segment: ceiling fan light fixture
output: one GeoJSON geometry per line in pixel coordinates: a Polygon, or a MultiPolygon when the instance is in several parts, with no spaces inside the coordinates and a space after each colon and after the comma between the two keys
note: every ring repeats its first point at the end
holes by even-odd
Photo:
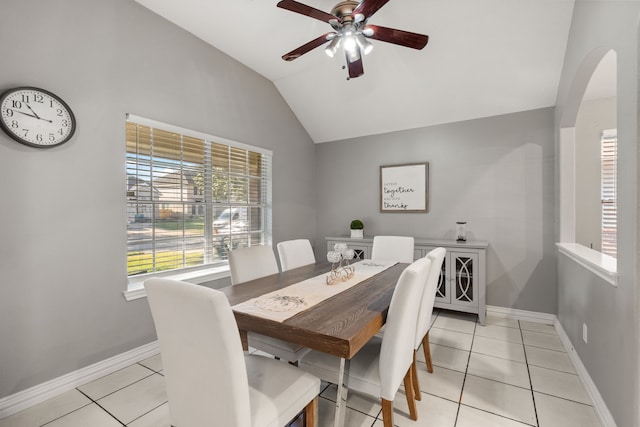
{"type": "Polygon", "coordinates": [[[344,47],[345,51],[350,52],[354,51],[355,50],[357,45],[356,38],[353,33],[353,32],[350,31],[343,34],[344,40],[344,47]]]}
{"type": "Polygon", "coordinates": [[[356,40],[360,48],[360,49],[364,55],[368,55],[373,49],[374,45],[368,40],[365,38],[363,34],[359,33],[356,36],[356,40]]]}
{"type": "Polygon", "coordinates": [[[353,15],[353,19],[355,23],[357,23],[361,22],[365,20],[365,16],[361,13],[356,13],[358,14],[353,15]]]}
{"type": "Polygon", "coordinates": [[[360,50],[357,44],[356,44],[353,49],[349,50],[348,51],[345,47],[345,53],[349,62],[355,62],[361,59],[360,50]]]}
{"type": "Polygon", "coordinates": [[[341,39],[341,37],[336,35],[332,39],[330,43],[325,47],[325,51],[326,55],[332,58],[334,57],[340,45],[341,39]]]}

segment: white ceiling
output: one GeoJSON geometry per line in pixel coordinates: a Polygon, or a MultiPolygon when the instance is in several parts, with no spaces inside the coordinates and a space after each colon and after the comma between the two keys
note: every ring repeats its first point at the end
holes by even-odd
{"type": "MultiPolygon", "coordinates": [[[[327,23],[275,7],[278,0],[135,0],[236,59],[273,82],[313,140],[317,143],[554,106],[573,10],[573,0],[391,0],[370,19],[368,23],[430,35],[429,44],[421,51],[373,40],[374,50],[363,58],[365,75],[347,81],[347,72],[341,68],[345,57],[328,58],[320,47],[289,63],[280,59],[283,54],[331,30],[327,23]]],[[[298,0],[328,13],[339,0],[298,0]]]]}

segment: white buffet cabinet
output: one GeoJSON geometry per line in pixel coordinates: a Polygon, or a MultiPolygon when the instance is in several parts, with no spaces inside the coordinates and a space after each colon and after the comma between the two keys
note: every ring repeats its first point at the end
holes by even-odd
{"type": "MultiPolygon", "coordinates": [[[[480,324],[484,325],[486,313],[486,256],[487,242],[477,241],[458,242],[451,240],[444,240],[420,238],[415,238],[414,251],[414,259],[424,257],[428,252],[437,247],[443,247],[447,250],[442,266],[438,286],[436,293],[435,307],[477,314],[480,324]]],[[[348,247],[354,250],[357,259],[370,259],[374,238],[357,239],[346,237],[325,237],[327,244],[327,250],[331,251],[336,243],[346,243],[348,247]]]]}

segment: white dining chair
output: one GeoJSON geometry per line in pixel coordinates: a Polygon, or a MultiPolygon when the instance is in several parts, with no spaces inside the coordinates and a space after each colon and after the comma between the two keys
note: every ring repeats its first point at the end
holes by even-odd
{"type": "Polygon", "coordinates": [[[283,241],[277,244],[277,249],[282,271],[286,271],[310,264],[314,264],[316,262],[314,253],[310,241],[307,239],[297,239],[293,240],[283,241]]]}
{"type": "MultiPolygon", "coordinates": [[[[381,398],[384,427],[393,427],[393,401],[401,383],[404,383],[406,397],[411,419],[417,420],[417,412],[412,377],[413,349],[414,345],[418,313],[425,282],[431,263],[428,258],[421,258],[413,263],[403,271],[396,285],[389,307],[386,324],[386,331],[382,339],[373,338],[366,343],[350,361],[348,380],[348,388],[360,391],[381,398]]],[[[339,372],[339,358],[328,354],[312,350],[299,361],[300,368],[315,375],[328,382],[337,383],[339,372]]]]}
{"type": "Polygon", "coordinates": [[[395,261],[405,263],[412,263],[414,260],[414,238],[407,236],[374,236],[371,256],[371,260],[376,262],[385,261],[395,261]]]}
{"type": "Polygon", "coordinates": [[[280,273],[278,266],[272,247],[265,245],[260,246],[240,247],[228,252],[228,259],[232,284],[242,283],[270,275],[280,273]]]}
{"type": "Polygon", "coordinates": [[[417,366],[416,353],[422,343],[428,373],[433,373],[433,367],[429,342],[429,332],[431,325],[433,309],[435,301],[435,297],[441,271],[442,264],[446,254],[446,248],[439,247],[430,251],[425,257],[430,260],[431,264],[426,278],[426,282],[419,309],[415,340],[414,342],[413,371],[414,388],[416,400],[421,400],[421,396],[417,372],[417,366]]]}
{"type": "Polygon", "coordinates": [[[227,298],[222,292],[202,286],[164,278],[151,278],[144,283],[159,342],[167,393],[171,424],[181,427],[222,426],[249,427],[265,427],[284,426],[304,411],[306,426],[317,426],[317,401],[320,390],[320,379],[285,363],[261,356],[243,354],[241,341],[236,322],[227,298]]]}
{"type": "MultiPolygon", "coordinates": [[[[414,260],[414,238],[407,236],[380,236],[374,236],[371,256],[371,260],[375,262],[386,262],[393,261],[405,263],[412,263],[414,260]]],[[[384,325],[377,334],[377,338],[382,338],[385,329],[384,325]]]]}
{"type": "MultiPolygon", "coordinates": [[[[228,258],[232,284],[234,285],[246,282],[270,275],[280,273],[273,249],[269,246],[252,246],[248,247],[237,248],[229,252],[228,258]]],[[[247,335],[248,346],[272,355],[279,359],[285,360],[290,362],[296,364],[302,355],[309,350],[308,348],[286,341],[249,331],[247,335]]]]}

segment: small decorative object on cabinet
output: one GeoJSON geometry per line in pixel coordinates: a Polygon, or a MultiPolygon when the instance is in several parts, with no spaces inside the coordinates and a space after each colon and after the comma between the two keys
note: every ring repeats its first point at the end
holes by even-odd
{"type": "Polygon", "coordinates": [[[466,222],[461,221],[457,221],[459,222],[456,222],[456,241],[461,242],[466,242],[466,222]]]}
{"type": "Polygon", "coordinates": [[[364,237],[363,232],[364,225],[362,221],[358,219],[353,219],[350,224],[351,238],[361,239],[364,237]]]}
{"type": "MultiPolygon", "coordinates": [[[[447,251],[442,266],[436,294],[435,307],[477,314],[480,324],[485,325],[486,309],[486,250],[489,243],[480,241],[464,241],[415,238],[414,245],[414,258],[416,259],[426,256],[429,252],[437,247],[444,247],[447,251]]],[[[373,238],[356,239],[343,236],[344,237],[325,237],[330,252],[336,243],[346,243],[349,249],[353,249],[356,260],[367,259],[371,258],[371,251],[373,244],[373,238]]]]}

